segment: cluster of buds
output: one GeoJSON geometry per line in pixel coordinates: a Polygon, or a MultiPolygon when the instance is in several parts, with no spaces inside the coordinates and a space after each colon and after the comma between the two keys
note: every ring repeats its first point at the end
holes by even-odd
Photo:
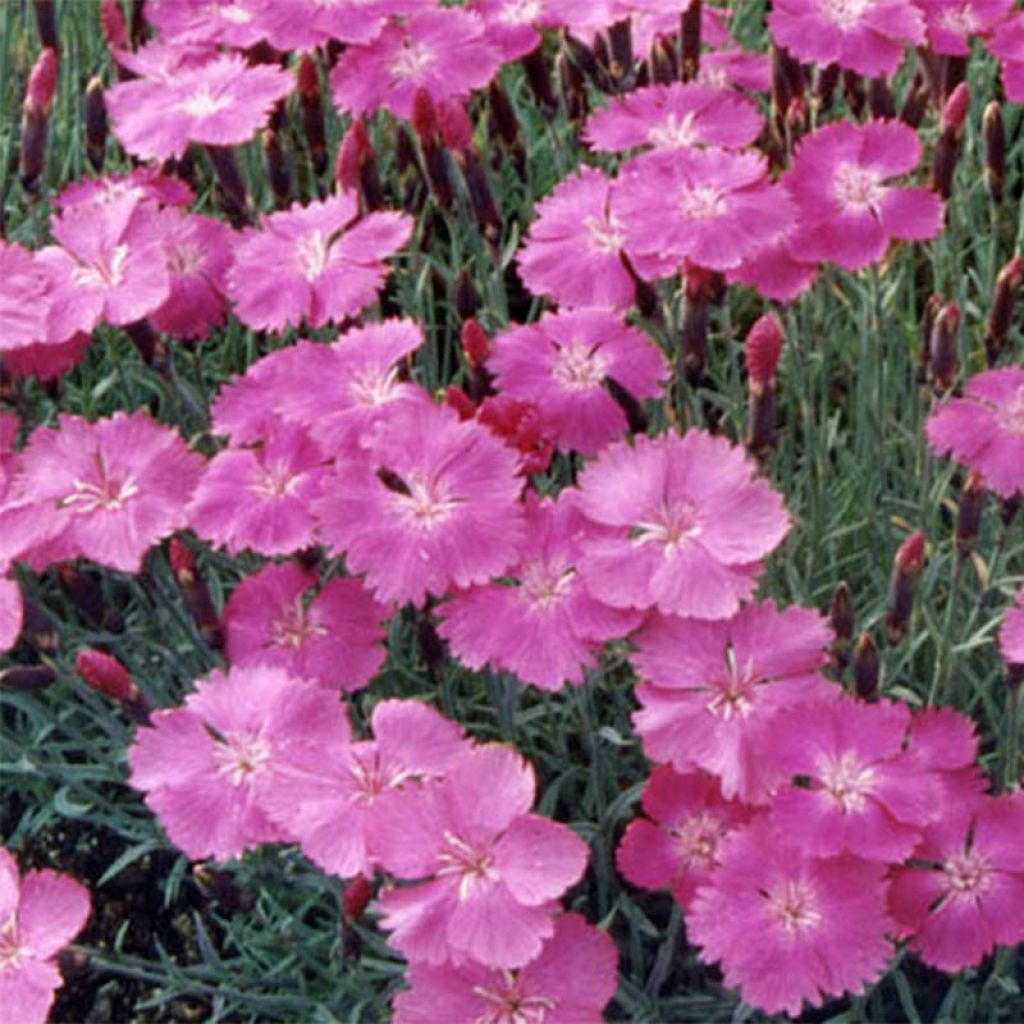
{"type": "Polygon", "coordinates": [[[56,87],[58,62],[56,50],[49,46],[42,51],[30,73],[22,110],[19,162],[19,175],[22,186],[31,194],[36,194],[44,170],[49,118],[56,87]]]}
{"type": "Polygon", "coordinates": [[[766,314],[757,320],[751,328],[745,342],[745,354],[748,382],[747,426],[745,444],[752,453],[759,456],[773,447],[776,404],[775,376],[783,344],[783,334],[778,321],[773,314],[766,314]]]}
{"type": "Polygon", "coordinates": [[[154,707],[147,697],[141,692],[127,669],[118,659],[96,648],[84,648],[78,652],[75,662],[76,671],[91,689],[120,704],[126,713],[140,724],[146,724],[154,707]]]}
{"type": "Polygon", "coordinates": [[[940,132],[933,157],[932,176],[932,187],[945,201],[951,197],[954,174],[959,154],[961,137],[969,109],[970,97],[967,84],[962,81],[951,93],[945,103],[940,120],[940,132]]]}
{"type": "Polygon", "coordinates": [[[916,531],[901,544],[895,556],[893,569],[890,579],[884,629],[889,645],[895,645],[902,641],[908,633],[917,587],[925,561],[926,536],[922,531],[916,531]]]}

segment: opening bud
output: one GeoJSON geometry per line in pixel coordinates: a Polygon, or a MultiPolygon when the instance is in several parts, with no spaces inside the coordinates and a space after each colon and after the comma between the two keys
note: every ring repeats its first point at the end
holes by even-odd
{"type": "Polygon", "coordinates": [[[889,586],[887,608],[884,625],[887,640],[892,645],[898,644],[907,635],[919,578],[925,562],[926,537],[922,531],[916,531],[902,543],[896,554],[889,586]]]}
{"type": "Polygon", "coordinates": [[[863,700],[870,701],[877,697],[880,686],[881,663],[877,647],[870,633],[863,632],[857,642],[853,657],[853,673],[855,694],[863,700]]]}

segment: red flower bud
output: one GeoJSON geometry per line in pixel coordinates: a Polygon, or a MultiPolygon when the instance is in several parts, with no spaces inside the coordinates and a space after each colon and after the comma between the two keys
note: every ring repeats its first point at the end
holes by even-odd
{"type": "Polygon", "coordinates": [[[890,581],[887,609],[884,624],[886,635],[890,644],[896,644],[906,636],[909,626],[918,580],[924,564],[926,539],[923,532],[916,531],[902,543],[896,554],[893,571],[890,581]]]}
{"type": "Polygon", "coordinates": [[[461,421],[472,419],[476,414],[476,405],[463,389],[455,385],[449,385],[445,392],[445,404],[456,410],[461,421]]]}
{"type": "Polygon", "coordinates": [[[1015,256],[1004,266],[998,274],[987,324],[985,343],[990,363],[994,363],[1006,343],[1013,319],[1013,314],[1016,295],[1024,281],[1024,260],[1019,256],[1015,256]]]}
{"type": "Polygon", "coordinates": [[[317,65],[315,60],[310,53],[303,53],[300,63],[297,78],[297,88],[301,96],[314,99],[318,101],[320,97],[320,83],[317,65]]]}
{"type": "Polygon", "coordinates": [[[942,112],[939,129],[944,132],[949,128],[958,135],[962,130],[969,111],[970,97],[969,90],[966,82],[960,82],[947,99],[942,112]]]}
{"type": "Polygon", "coordinates": [[[773,383],[784,340],[782,330],[776,317],[770,313],[759,318],[753,325],[748,333],[745,343],[745,351],[746,365],[749,379],[752,384],[764,386],[773,383]]]}
{"type": "Polygon", "coordinates": [[[485,362],[490,354],[491,346],[490,339],[475,319],[468,319],[462,326],[460,338],[463,352],[470,366],[475,367],[479,366],[485,362]]]}
{"type": "Polygon", "coordinates": [[[168,556],[171,567],[178,584],[184,586],[190,586],[196,581],[197,569],[194,553],[181,541],[175,536],[169,541],[168,550],[168,556]]]}
{"type": "Polygon", "coordinates": [[[358,191],[361,183],[361,168],[370,150],[370,141],[364,125],[361,120],[354,120],[342,139],[336,159],[335,168],[335,178],[342,191],[358,191]]]}
{"type": "Polygon", "coordinates": [[[960,313],[956,303],[951,302],[943,306],[936,317],[932,327],[929,345],[930,368],[934,384],[940,390],[948,390],[953,384],[958,368],[958,340],[960,320],[960,313]]]}
{"type": "Polygon", "coordinates": [[[129,45],[128,31],[120,4],[115,0],[102,0],[100,10],[100,20],[102,31],[108,45],[112,49],[127,49],[129,45]]]}
{"type": "Polygon", "coordinates": [[[468,149],[473,144],[473,128],[463,104],[457,100],[445,100],[437,105],[437,117],[441,136],[445,146],[451,150],[458,152],[468,149]]]}
{"type": "Polygon", "coordinates": [[[373,886],[371,880],[362,875],[358,875],[347,884],[344,890],[342,900],[343,912],[345,921],[350,923],[357,921],[361,918],[373,896],[373,886]]]}
{"type": "Polygon", "coordinates": [[[76,671],[92,689],[114,700],[121,702],[134,702],[139,698],[139,692],[129,672],[116,658],[95,648],[86,648],[79,651],[76,657],[76,671]]]}
{"type": "Polygon", "coordinates": [[[25,100],[36,104],[44,115],[48,115],[55,92],[58,68],[58,58],[55,50],[51,48],[46,48],[40,54],[30,73],[28,81],[25,100]]]}
{"type": "Polygon", "coordinates": [[[915,531],[900,545],[895,558],[895,563],[900,571],[916,574],[922,570],[925,558],[926,535],[921,531],[915,531]]]}
{"type": "Polygon", "coordinates": [[[414,95],[411,120],[415,133],[423,146],[432,145],[439,132],[439,127],[437,113],[434,102],[429,92],[424,87],[418,87],[414,95]]]}

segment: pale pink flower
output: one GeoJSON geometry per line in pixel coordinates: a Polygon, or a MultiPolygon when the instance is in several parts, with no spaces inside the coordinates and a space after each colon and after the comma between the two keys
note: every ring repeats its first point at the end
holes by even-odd
{"type": "Polygon", "coordinates": [[[608,448],[580,475],[581,507],[588,519],[615,530],[608,536],[587,542],[581,572],[594,597],[616,607],[647,609],[656,607],[666,614],[722,619],[730,616],[752,595],[760,562],[784,539],[790,524],[780,496],[765,480],[755,478],[756,465],[724,438],[693,429],[685,435],[666,434],[654,439],[639,435],[632,446],[621,442],[608,448]]]}
{"type": "Polygon", "coordinates": [[[289,743],[330,744],[343,711],[335,694],[272,667],[260,666],[213,672],[179,708],[158,711],[151,717],[151,727],[140,728],[128,755],[131,785],[146,793],[145,803],[158,817],[169,838],[192,859],[233,857],[261,843],[287,840],[287,834],[269,819],[256,800],[256,781],[270,769],[289,743]]]}
{"type": "Polygon", "coordinates": [[[849,270],[859,270],[883,258],[891,239],[919,241],[934,238],[943,227],[943,205],[937,194],[924,187],[905,187],[889,184],[890,180],[913,171],[920,161],[921,145],[915,131],[900,121],[874,121],[860,126],[837,120],[800,141],[786,185],[799,206],[800,228],[794,246],[803,260],[828,261],[849,270]]]}
{"type": "Polygon", "coordinates": [[[407,974],[408,988],[394,997],[394,1024],[437,1024],[438,1007],[443,1007],[447,1024],[506,1024],[603,1024],[602,1009],[617,991],[617,950],[607,932],[591,926],[578,914],[564,914],[555,919],[554,932],[535,959],[518,971],[497,970],[472,963],[434,966],[413,961],[407,974]]]}
{"type": "Polygon", "coordinates": [[[1004,90],[1008,101],[1024,104],[1024,11],[1013,15],[993,28],[991,37],[988,43],[989,52],[1000,60],[1004,90]]]}
{"type": "Polygon", "coordinates": [[[545,314],[538,322],[508,329],[496,336],[487,366],[495,376],[496,389],[516,400],[530,402],[538,408],[545,431],[564,450],[575,450],[585,455],[595,454],[608,443],[621,437],[628,427],[627,415],[606,389],[605,381],[611,377],[639,401],[661,397],[661,381],[669,375],[666,359],[658,347],[639,329],[626,325],[618,314],[596,308],[545,314]]]}
{"type": "Polygon", "coordinates": [[[671,762],[681,773],[700,768],[720,778],[723,796],[761,804],[783,777],[775,750],[780,725],[798,702],[810,699],[835,700],[840,689],[820,676],[833,632],[816,610],[794,606],[780,610],[771,602],[747,605],[729,620],[710,622],[657,615],[637,636],[632,661],[644,683],[635,692],[643,708],[635,715],[635,726],[649,757],[658,762],[671,762]]]}
{"type": "Polygon", "coordinates": [[[937,408],[927,420],[926,433],[931,448],[939,454],[949,454],[983,475],[986,486],[1006,499],[1024,491],[1024,366],[1008,366],[975,375],[966,382],[963,397],[951,399],[937,408]]]}
{"type": "Polygon", "coordinates": [[[902,60],[906,46],[924,43],[924,19],[918,7],[910,0],[777,0],[767,20],[774,42],[787,49],[802,62],[813,62],[824,66],[832,63],[870,77],[894,72],[902,60]]]}
{"type": "Polygon", "coordinates": [[[45,340],[47,333],[47,322],[50,301],[48,276],[43,268],[37,264],[32,253],[19,245],[0,240],[0,281],[4,282],[0,294],[0,355],[45,340]]]}
{"type": "Polygon", "coordinates": [[[581,877],[587,861],[587,845],[566,826],[531,813],[536,787],[533,768],[510,748],[492,744],[468,750],[449,766],[443,781],[435,788],[382,806],[376,841],[380,866],[400,878],[421,880],[418,884],[387,889],[380,895],[381,926],[392,932],[389,943],[411,960],[437,964],[469,959],[489,967],[509,969],[521,968],[539,955],[544,941],[554,934],[553,902],[581,877]]]}
{"type": "Polygon", "coordinates": [[[408,240],[413,222],[407,215],[391,211],[372,213],[360,220],[357,199],[348,192],[305,206],[295,203],[289,210],[264,216],[258,229],[246,229],[237,245],[227,284],[238,318],[252,328],[279,330],[290,324],[296,327],[305,320],[313,328],[354,315],[375,299],[388,270],[383,262],[408,240]]]}
{"type": "Polygon", "coordinates": [[[614,309],[627,309],[633,300],[636,285],[623,263],[624,225],[609,210],[612,181],[599,169],[583,167],[577,176],[564,178],[548,196],[535,207],[536,216],[517,258],[520,277],[528,289],[537,294],[547,293],[558,303],[573,306],[603,306],[614,309]]]}
{"type": "Polygon", "coordinates": [[[929,0],[925,2],[917,1],[925,18],[930,48],[939,55],[969,56],[972,37],[988,33],[1000,22],[1013,6],[1013,0],[929,0]]]}
{"type": "Polygon", "coordinates": [[[637,818],[628,826],[617,848],[616,862],[619,872],[632,884],[651,890],[668,889],[684,910],[689,909],[698,886],[707,882],[718,865],[721,846],[725,837],[737,827],[750,821],[751,812],[740,803],[723,799],[718,781],[704,772],[677,773],[671,766],[665,765],[654,770],[644,790],[642,804],[646,817],[637,818]]]}
{"type": "Polygon", "coordinates": [[[89,891],[72,877],[49,870],[30,871],[21,877],[16,862],[8,850],[0,848],[0,1017],[11,1024],[44,1024],[62,980],[56,961],[57,954],[75,938],[85,925],[90,913],[89,891]]]}
{"type": "Polygon", "coordinates": [[[329,78],[336,106],[358,118],[383,107],[398,117],[411,119],[414,94],[424,88],[434,101],[465,96],[472,90],[486,85],[498,70],[500,54],[487,42],[484,21],[477,14],[455,8],[428,8],[414,13],[402,23],[391,22],[369,43],[352,45],[345,51],[329,78]]]}
{"type": "Polygon", "coordinates": [[[910,947],[929,965],[951,973],[976,965],[997,945],[1014,946],[1024,941],[1024,802],[1024,794],[1018,791],[998,797],[979,797],[975,802],[946,805],[940,818],[925,831],[922,842],[914,849],[911,863],[896,870],[889,889],[889,909],[897,924],[899,937],[911,936],[910,947]]]}
{"type": "Polygon", "coordinates": [[[347,719],[338,714],[332,716],[328,734],[318,742],[294,742],[273,762],[267,774],[260,779],[258,793],[262,807],[297,839],[306,855],[325,871],[343,878],[372,872],[377,867],[377,833],[385,824],[393,800],[401,815],[403,793],[414,802],[428,799],[428,794],[466,747],[460,728],[428,705],[412,700],[385,700],[375,706],[371,721],[373,739],[353,743],[347,719]]]}
{"type": "Polygon", "coordinates": [[[699,957],[705,962],[720,961],[726,986],[739,988],[743,1001],[770,1014],[783,1013],[796,1018],[805,1001],[816,1007],[828,996],[859,994],[882,974],[893,951],[886,936],[892,925],[885,911],[884,865],[861,860],[848,854],[827,859],[812,859],[760,819],[731,836],[724,847],[721,863],[708,885],[699,888],[687,919],[687,937],[702,949],[699,957]]]}
{"type": "Polygon", "coordinates": [[[380,668],[386,656],[382,624],[390,612],[374,600],[355,578],[335,578],[326,583],[311,600],[306,600],[317,583],[316,575],[293,564],[267,565],[238,585],[225,606],[223,618],[226,635],[226,654],[231,663],[242,667],[258,664],[273,665],[301,678],[310,679],[329,689],[352,693],[366,686],[380,668]]]}
{"type": "Polygon", "coordinates": [[[577,566],[586,536],[597,529],[579,514],[574,492],[563,492],[557,501],[542,501],[528,496],[525,505],[526,538],[518,562],[505,570],[502,580],[479,585],[457,593],[437,609],[443,621],[439,632],[449,641],[453,653],[470,668],[479,669],[487,663],[515,674],[523,681],[548,690],[559,690],[565,682],[582,684],[586,668],[595,666],[600,647],[611,638],[625,636],[638,624],[639,614],[607,607],[590,596],[579,575],[577,566]]]}
{"type": "Polygon", "coordinates": [[[999,635],[999,650],[1004,660],[1011,666],[1024,666],[1024,588],[1016,595],[1015,606],[1005,611],[999,635]]]}
{"type": "Polygon", "coordinates": [[[338,553],[345,553],[348,571],[367,574],[367,582],[379,600],[422,603],[428,592],[442,594],[452,585],[465,587],[501,573],[512,563],[523,534],[515,455],[476,421],[460,422],[455,412],[445,407],[405,403],[392,406],[387,416],[381,419],[363,452],[340,456],[324,483],[322,498],[313,506],[320,523],[320,537],[338,553]]]}

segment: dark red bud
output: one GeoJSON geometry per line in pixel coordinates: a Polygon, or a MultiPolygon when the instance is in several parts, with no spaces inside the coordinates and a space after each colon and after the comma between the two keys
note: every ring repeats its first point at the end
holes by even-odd
{"type": "Polygon", "coordinates": [[[114,700],[121,702],[135,702],[139,696],[139,691],[127,669],[114,657],[95,648],[85,648],[78,652],[75,663],[76,671],[92,689],[114,700]]]}
{"type": "Polygon", "coordinates": [[[423,147],[434,145],[439,132],[439,127],[436,108],[430,93],[424,87],[418,87],[415,92],[413,99],[411,122],[418,139],[423,147]]]}
{"type": "Polygon", "coordinates": [[[121,7],[117,0],[101,0],[100,13],[101,29],[108,45],[112,49],[124,50],[129,47],[129,40],[128,31],[121,7]]]}
{"type": "Polygon", "coordinates": [[[468,319],[462,326],[460,336],[461,346],[467,361],[471,367],[477,367],[486,362],[491,350],[491,343],[489,337],[475,319],[468,319]]]}
{"type": "Polygon", "coordinates": [[[107,119],[103,86],[100,78],[96,75],[88,84],[85,95],[84,110],[86,152],[90,165],[97,171],[101,171],[105,160],[105,151],[107,135],[107,119]]]}
{"type": "Polygon", "coordinates": [[[437,104],[437,119],[442,140],[445,146],[453,151],[460,152],[469,148],[473,143],[473,128],[462,101],[450,99],[437,104]]]}
{"type": "Polygon", "coordinates": [[[870,633],[866,632],[859,637],[853,656],[853,672],[855,692],[862,699],[867,701],[872,700],[877,696],[879,688],[881,667],[879,654],[874,641],[870,633]]]}
{"type": "Polygon", "coordinates": [[[748,378],[752,385],[770,385],[774,379],[784,340],[782,329],[775,315],[771,313],[761,316],[752,326],[745,341],[745,355],[748,378]]]}
{"type": "Polygon", "coordinates": [[[957,305],[951,302],[942,307],[935,319],[930,336],[929,350],[932,379],[936,388],[941,391],[945,391],[952,387],[959,365],[958,357],[960,313],[957,305]]]}
{"type": "Polygon", "coordinates": [[[372,881],[363,875],[359,875],[352,879],[346,886],[343,893],[342,902],[344,918],[346,922],[351,923],[361,919],[374,894],[372,881]]]}
{"type": "Polygon", "coordinates": [[[986,493],[984,477],[976,470],[972,469],[969,473],[959,498],[955,535],[956,545],[961,555],[966,555],[970,553],[979,534],[986,493]]]}

